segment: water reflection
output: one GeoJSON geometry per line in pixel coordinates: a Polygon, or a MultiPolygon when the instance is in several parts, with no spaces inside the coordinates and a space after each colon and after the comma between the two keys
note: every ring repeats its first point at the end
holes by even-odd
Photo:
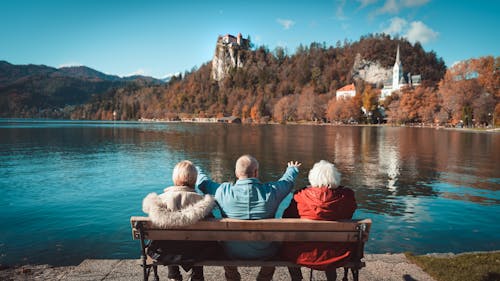
{"type": "Polygon", "coordinates": [[[234,181],[234,163],[241,154],[252,153],[261,163],[260,177],[266,181],[277,179],[283,172],[289,160],[304,162],[295,187],[299,188],[307,184],[307,173],[314,163],[322,159],[334,162],[342,173],[343,184],[355,190],[359,208],[355,216],[372,218],[374,222],[371,240],[366,246],[371,253],[410,251],[418,253],[500,249],[499,228],[493,214],[500,213],[500,135],[416,128],[305,126],[297,125],[269,125],[255,126],[220,124],[55,122],[30,122],[12,123],[0,122],[0,206],[4,211],[0,215],[5,226],[0,233],[0,263],[20,261],[27,257],[18,254],[25,251],[33,262],[45,262],[54,264],[75,263],[84,258],[135,258],[137,246],[130,238],[128,216],[142,214],[140,204],[142,198],[149,192],[161,192],[165,186],[171,185],[171,171],[178,161],[188,158],[209,172],[218,181],[234,181]],[[116,240],[103,243],[112,232],[116,240]],[[31,233],[39,233],[35,239],[31,233]],[[59,218],[56,224],[52,218],[59,218]]]}

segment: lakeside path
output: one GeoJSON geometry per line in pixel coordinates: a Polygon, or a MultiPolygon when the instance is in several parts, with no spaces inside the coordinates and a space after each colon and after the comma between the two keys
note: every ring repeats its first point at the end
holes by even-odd
{"type": "MultiPolygon", "coordinates": [[[[11,269],[0,270],[0,280],[50,280],[73,281],[89,281],[98,280],[115,281],[142,280],[142,269],[139,264],[139,260],[127,259],[129,260],[84,260],[79,266],[52,267],[45,265],[34,266],[34,265],[11,269]]],[[[366,267],[360,270],[359,281],[435,281],[418,266],[409,262],[403,254],[365,254],[366,267]]],[[[205,280],[209,281],[214,280],[220,281],[224,280],[224,272],[222,267],[205,267],[205,280]]],[[[258,267],[244,267],[239,269],[242,276],[242,281],[249,281],[254,280],[258,272],[258,267]]],[[[278,267],[274,275],[273,281],[285,281],[290,279],[287,269],[283,267],[278,267]]],[[[313,271],[313,280],[327,280],[323,272],[313,271]]],[[[167,280],[167,276],[166,267],[159,267],[159,272],[160,280],[167,280]]],[[[304,280],[309,280],[310,270],[304,267],[302,268],[304,280]]],[[[338,281],[343,275],[343,270],[338,270],[338,281]]],[[[351,274],[348,280],[352,280],[351,274]]]]}

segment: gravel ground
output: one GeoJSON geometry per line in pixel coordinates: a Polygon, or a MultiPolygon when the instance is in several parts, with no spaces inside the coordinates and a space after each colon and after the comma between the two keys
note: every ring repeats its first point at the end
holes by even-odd
{"type": "MultiPolygon", "coordinates": [[[[67,281],[102,280],[142,280],[142,271],[138,260],[84,260],[79,266],[52,267],[47,265],[28,265],[17,268],[12,268],[0,270],[0,280],[63,280],[67,281]]],[[[431,277],[424,272],[417,266],[411,263],[405,258],[404,254],[367,254],[365,257],[366,267],[360,270],[360,281],[416,281],[435,281],[431,277]]],[[[224,272],[222,267],[205,267],[205,280],[209,281],[213,280],[220,281],[224,280],[224,272]]],[[[258,270],[256,267],[243,267],[239,269],[242,276],[242,281],[246,281],[255,280],[258,270]]],[[[290,280],[287,269],[283,267],[277,267],[273,280],[290,280]]],[[[324,273],[317,271],[313,271],[312,280],[326,280],[324,273]]],[[[166,267],[160,267],[159,272],[160,280],[167,280],[166,267]]],[[[310,280],[310,270],[306,268],[302,268],[304,280],[310,280]]],[[[338,270],[339,280],[343,271],[338,270]]],[[[348,280],[353,280],[351,275],[348,280]]]]}

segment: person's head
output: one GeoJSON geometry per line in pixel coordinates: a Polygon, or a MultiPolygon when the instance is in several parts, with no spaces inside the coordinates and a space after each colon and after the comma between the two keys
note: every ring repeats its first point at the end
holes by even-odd
{"type": "Polygon", "coordinates": [[[257,160],[253,157],[250,155],[242,155],[236,162],[235,170],[235,174],[238,179],[250,178],[254,177],[258,177],[258,172],[259,164],[257,160]]]}
{"type": "Polygon", "coordinates": [[[194,188],[196,182],[197,176],[197,171],[195,167],[191,161],[185,160],[180,162],[175,166],[175,167],[173,171],[173,175],[172,177],[174,185],[179,186],[186,186],[194,188]]]}
{"type": "Polygon", "coordinates": [[[322,160],[316,163],[315,163],[313,167],[309,172],[308,178],[311,186],[315,187],[319,187],[326,186],[333,189],[337,188],[340,184],[341,179],[341,175],[332,163],[322,160]]]}

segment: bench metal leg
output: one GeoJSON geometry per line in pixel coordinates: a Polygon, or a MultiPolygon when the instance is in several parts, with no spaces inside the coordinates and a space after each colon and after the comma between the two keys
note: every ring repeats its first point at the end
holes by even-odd
{"type": "Polygon", "coordinates": [[[148,281],[150,270],[150,269],[146,264],[146,262],[144,258],[143,260],[143,265],[142,263],[143,271],[143,279],[144,281],[148,281]]]}
{"type": "Polygon", "coordinates": [[[345,267],[344,268],[344,275],[342,279],[342,281],[348,281],[348,274],[349,268],[345,267]]]}
{"type": "Polygon", "coordinates": [[[353,278],[354,281],[359,281],[359,269],[351,269],[353,278]]]}
{"type": "Polygon", "coordinates": [[[153,266],[154,277],[154,281],[159,281],[160,279],[159,280],[157,265],[153,265],[152,268],[153,266]]]}
{"type": "Polygon", "coordinates": [[[143,271],[143,279],[144,281],[148,281],[149,276],[150,272],[150,268],[147,264],[147,260],[146,247],[144,239],[144,236],[143,227],[141,223],[137,223],[136,226],[136,227],[139,231],[140,240],[141,244],[141,255],[143,271]]]}

